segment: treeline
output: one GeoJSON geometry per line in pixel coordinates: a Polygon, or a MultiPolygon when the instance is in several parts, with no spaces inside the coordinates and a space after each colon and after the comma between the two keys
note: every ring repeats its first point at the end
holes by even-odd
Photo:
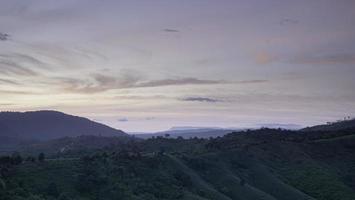
{"type": "Polygon", "coordinates": [[[45,155],[44,153],[40,153],[37,157],[37,158],[33,156],[29,156],[25,157],[21,156],[21,154],[17,152],[16,152],[9,156],[0,156],[0,166],[7,166],[18,165],[24,162],[37,162],[35,161],[43,162],[45,159],[45,155]]]}
{"type": "Polygon", "coordinates": [[[5,189],[6,187],[6,180],[14,171],[14,167],[21,164],[25,162],[33,162],[31,163],[38,162],[44,162],[45,160],[45,155],[44,153],[40,153],[37,158],[32,156],[28,156],[24,158],[22,157],[20,153],[14,153],[10,156],[0,156],[0,185],[1,187],[0,188],[5,189]]]}

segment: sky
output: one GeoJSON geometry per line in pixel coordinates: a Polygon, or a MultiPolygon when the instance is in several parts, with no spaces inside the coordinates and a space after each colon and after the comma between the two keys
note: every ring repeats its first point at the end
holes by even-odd
{"type": "Polygon", "coordinates": [[[145,132],[163,130],[175,126],[250,127],[268,124],[294,124],[305,126],[332,121],[348,116],[354,117],[355,109],[355,0],[302,0],[296,1],[274,0],[126,0],[0,0],[0,111],[56,110],[85,117],[130,132],[145,132]]]}

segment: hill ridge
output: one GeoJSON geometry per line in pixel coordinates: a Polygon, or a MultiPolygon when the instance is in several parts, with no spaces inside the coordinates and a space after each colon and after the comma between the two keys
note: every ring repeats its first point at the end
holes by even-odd
{"type": "Polygon", "coordinates": [[[40,111],[14,112],[0,112],[0,136],[5,136],[22,139],[31,139],[44,140],[53,139],[70,136],[71,137],[83,135],[110,136],[127,136],[127,134],[120,130],[115,129],[104,124],[98,123],[86,118],[67,114],[62,112],[50,110],[42,110],[40,111]]]}

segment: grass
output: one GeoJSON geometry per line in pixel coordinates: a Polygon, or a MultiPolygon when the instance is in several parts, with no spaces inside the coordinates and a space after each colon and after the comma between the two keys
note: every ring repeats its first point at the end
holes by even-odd
{"type": "Polygon", "coordinates": [[[303,165],[296,167],[294,166],[290,167],[283,172],[283,174],[290,184],[298,188],[308,194],[314,197],[318,200],[336,200],[340,199],[345,200],[355,200],[355,194],[354,190],[349,187],[342,182],[336,174],[329,170],[325,168],[321,168],[315,165],[303,165]]]}

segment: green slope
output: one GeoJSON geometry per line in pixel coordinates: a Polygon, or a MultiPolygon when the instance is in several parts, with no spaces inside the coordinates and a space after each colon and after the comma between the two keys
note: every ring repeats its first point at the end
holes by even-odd
{"type": "Polygon", "coordinates": [[[188,167],[185,164],[175,157],[170,155],[168,155],[169,158],[174,162],[175,162],[178,167],[191,178],[192,181],[194,186],[199,190],[205,194],[207,198],[225,200],[232,200],[229,197],[219,192],[213,188],[210,184],[205,181],[196,173],[188,167]]]}

